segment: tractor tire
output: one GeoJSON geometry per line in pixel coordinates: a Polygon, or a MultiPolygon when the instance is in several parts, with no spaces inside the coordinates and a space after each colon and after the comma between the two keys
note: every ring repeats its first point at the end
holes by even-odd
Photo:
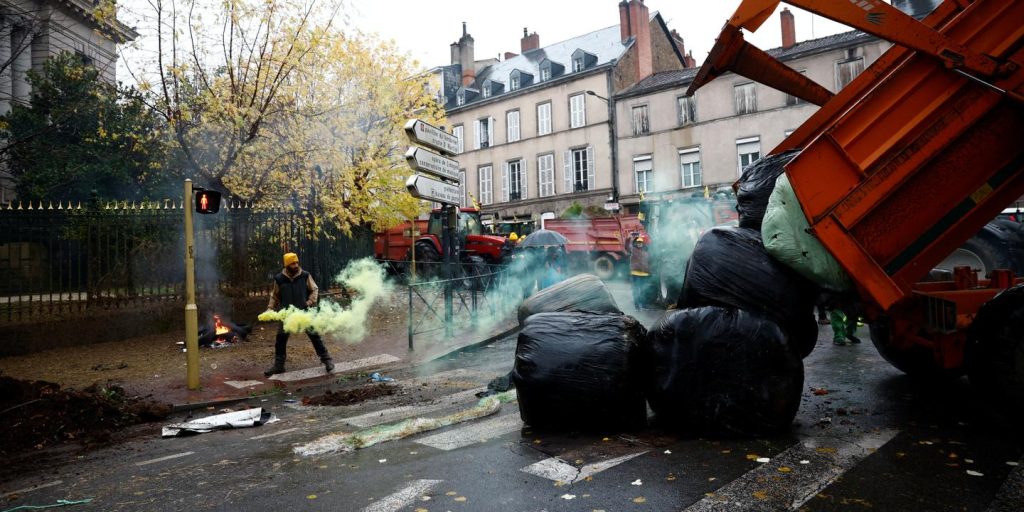
{"type": "Polygon", "coordinates": [[[1018,266],[1011,255],[1011,248],[1012,240],[1015,236],[990,223],[983,228],[980,232],[966,242],[935,267],[938,269],[951,272],[956,266],[967,266],[979,271],[979,277],[985,278],[993,269],[1013,269],[1018,266]]]}
{"type": "Polygon", "coordinates": [[[955,379],[963,375],[964,369],[951,369],[941,368],[936,361],[933,352],[927,348],[920,345],[913,345],[908,348],[895,346],[892,342],[893,333],[890,320],[885,317],[881,317],[869,325],[870,335],[873,344],[881,356],[894,367],[915,379],[926,381],[942,381],[955,379]]]}
{"type": "Polygon", "coordinates": [[[969,329],[965,356],[970,383],[976,389],[988,408],[998,416],[1019,426],[1024,417],[1024,285],[1018,285],[1003,292],[982,306],[969,329]]]}
{"type": "Polygon", "coordinates": [[[489,269],[485,260],[479,256],[472,255],[465,257],[461,263],[463,275],[462,284],[467,290],[481,291],[486,290],[488,286],[489,275],[489,269]]]}
{"type": "MultiPolygon", "coordinates": [[[[414,245],[417,277],[419,281],[435,280],[441,278],[442,272],[440,263],[442,260],[441,255],[433,244],[422,240],[414,245]],[[424,263],[424,265],[419,264],[424,263]]],[[[411,258],[409,258],[411,266],[411,258]]]]}
{"type": "Polygon", "coordinates": [[[616,276],[616,261],[610,256],[606,254],[602,254],[593,260],[592,266],[594,275],[603,280],[609,280],[616,276]]]}

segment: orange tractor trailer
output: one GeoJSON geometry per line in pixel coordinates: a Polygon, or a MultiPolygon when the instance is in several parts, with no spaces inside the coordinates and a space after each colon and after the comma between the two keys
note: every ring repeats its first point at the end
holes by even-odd
{"type": "Polygon", "coordinates": [[[802,148],[785,169],[813,233],[853,279],[872,325],[872,337],[881,354],[898,368],[914,376],[968,375],[977,383],[1020,407],[1024,402],[1024,336],[1018,334],[987,339],[977,333],[1010,328],[1024,316],[1024,296],[1019,289],[1001,293],[1023,281],[1008,270],[994,270],[983,276],[968,267],[956,267],[950,281],[922,282],[929,271],[1024,193],[1024,0],[947,0],[920,21],[880,0],[794,0],[785,2],[890,41],[895,45],[836,95],[744,41],[741,29],[755,31],[777,8],[779,0],[744,0],[726,25],[687,94],[728,70],[821,106],[819,110],[774,150],[772,154],[802,148]]]}

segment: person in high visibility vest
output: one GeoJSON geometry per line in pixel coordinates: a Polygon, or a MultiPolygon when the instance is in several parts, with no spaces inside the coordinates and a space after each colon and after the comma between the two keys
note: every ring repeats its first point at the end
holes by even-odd
{"type": "Polygon", "coordinates": [[[649,303],[650,275],[649,256],[647,250],[647,239],[645,235],[638,234],[632,237],[628,247],[630,258],[630,275],[634,305],[637,310],[646,309],[649,303]]]}

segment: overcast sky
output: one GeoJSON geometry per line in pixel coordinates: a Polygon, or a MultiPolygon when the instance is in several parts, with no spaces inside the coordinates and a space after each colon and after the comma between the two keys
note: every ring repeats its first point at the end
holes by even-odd
{"type": "MultiPolygon", "coordinates": [[[[618,24],[618,0],[515,0],[508,2],[482,0],[347,0],[349,25],[365,32],[376,33],[385,39],[391,39],[418,61],[423,69],[450,63],[449,45],[461,36],[461,24],[464,20],[474,38],[476,59],[494,57],[507,51],[518,53],[524,26],[540,35],[541,47],[599,29],[618,24]]],[[[646,0],[649,10],[661,12],[670,29],[677,29],[698,63],[702,62],[727,18],[732,14],[740,0],[646,0]]],[[[798,41],[845,31],[849,28],[790,6],[795,15],[798,41]]],[[[756,33],[747,36],[747,40],[763,49],[781,46],[779,14],[781,7],[756,33]]],[[[132,82],[124,64],[135,67],[153,50],[147,43],[147,31],[141,30],[141,39],[135,49],[125,48],[123,52],[126,61],[119,63],[118,79],[128,83],[132,82]]],[[[135,17],[148,10],[147,0],[120,0],[121,18],[130,25],[137,23],[135,17]]]]}

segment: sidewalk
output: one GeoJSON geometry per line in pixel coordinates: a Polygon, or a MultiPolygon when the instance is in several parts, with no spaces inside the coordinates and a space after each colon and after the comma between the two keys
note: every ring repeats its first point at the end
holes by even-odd
{"type": "Polygon", "coordinates": [[[517,327],[514,315],[506,322],[457,333],[451,338],[446,337],[443,330],[415,335],[415,351],[408,350],[407,305],[394,301],[376,306],[369,320],[369,335],[359,343],[350,343],[326,335],[324,339],[337,367],[331,377],[323,376],[323,369],[307,337],[303,334],[293,335],[289,341],[285,380],[264,378],[263,371],[273,360],[276,324],[258,323],[246,342],[223,348],[200,349],[200,367],[201,389],[194,391],[186,389],[186,365],[183,350],[184,332],[177,332],[122,341],[56,349],[31,354],[0,359],[1,374],[19,379],[48,381],[79,390],[95,383],[117,383],[129,393],[178,406],[191,406],[244,398],[273,391],[277,387],[288,389],[318,385],[377,371],[384,373],[398,368],[416,365],[491,339],[517,327]],[[298,370],[309,370],[301,374],[291,373],[298,370]]]}

